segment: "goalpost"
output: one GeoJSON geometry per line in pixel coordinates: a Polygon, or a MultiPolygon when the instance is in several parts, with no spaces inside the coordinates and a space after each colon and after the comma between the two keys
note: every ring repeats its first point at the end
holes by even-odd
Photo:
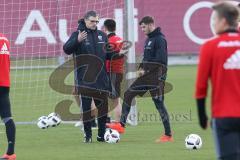
{"type": "MultiPolygon", "coordinates": [[[[135,48],[135,35],[134,12],[134,0],[125,0],[126,16],[125,21],[126,19],[126,26],[127,30],[126,35],[126,40],[132,42],[132,46],[129,50],[128,55],[127,54],[128,59],[127,63],[131,65],[127,65],[127,71],[131,71],[131,68],[135,68],[136,59],[135,48]]],[[[130,119],[132,125],[137,125],[138,123],[137,104],[135,99],[134,97],[131,108],[128,118],[129,119],[130,119]]],[[[128,77],[133,77],[133,72],[129,73],[128,72],[128,77]]],[[[133,81],[129,80],[128,81],[128,86],[130,86],[133,81]]]]}

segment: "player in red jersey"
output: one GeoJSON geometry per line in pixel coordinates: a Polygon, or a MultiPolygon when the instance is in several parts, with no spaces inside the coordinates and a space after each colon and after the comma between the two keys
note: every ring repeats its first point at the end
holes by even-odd
{"type": "Polygon", "coordinates": [[[4,35],[0,33],[0,115],[2,120],[5,125],[6,129],[6,133],[8,142],[8,149],[6,153],[2,157],[3,159],[14,160],[16,159],[16,154],[14,154],[15,138],[15,134],[16,130],[15,128],[15,124],[12,118],[11,111],[10,100],[9,100],[10,80],[10,53],[9,48],[10,50],[10,44],[8,40],[4,35]]]}
{"type": "Polygon", "coordinates": [[[113,94],[109,97],[113,100],[115,119],[116,121],[120,121],[121,111],[122,106],[121,105],[120,99],[121,87],[121,83],[123,79],[124,63],[124,56],[119,54],[120,51],[122,46],[122,38],[116,35],[115,30],[116,32],[116,22],[112,19],[108,19],[104,21],[104,30],[108,37],[109,44],[113,46],[113,52],[115,53],[111,53],[107,56],[106,65],[107,71],[109,74],[110,75],[113,92],[113,94]]]}
{"type": "Polygon", "coordinates": [[[240,34],[238,30],[239,8],[227,2],[221,2],[213,5],[214,15],[214,23],[213,25],[217,36],[206,42],[202,47],[200,53],[200,59],[198,67],[195,98],[197,99],[198,113],[200,125],[203,129],[207,129],[207,123],[208,119],[205,110],[205,100],[207,96],[208,80],[210,80],[212,91],[211,99],[212,122],[212,126],[216,145],[217,157],[221,160],[240,160],[240,34]]]}

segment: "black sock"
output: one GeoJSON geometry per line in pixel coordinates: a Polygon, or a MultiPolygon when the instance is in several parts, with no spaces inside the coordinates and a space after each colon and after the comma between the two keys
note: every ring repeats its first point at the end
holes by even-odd
{"type": "Polygon", "coordinates": [[[8,142],[8,147],[7,154],[10,155],[14,154],[15,138],[15,136],[16,130],[14,121],[11,119],[9,120],[5,123],[6,131],[7,138],[8,142]]]}

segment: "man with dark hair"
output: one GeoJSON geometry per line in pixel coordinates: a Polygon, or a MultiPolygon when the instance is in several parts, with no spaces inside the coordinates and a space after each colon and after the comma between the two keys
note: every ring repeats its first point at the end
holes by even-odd
{"type": "Polygon", "coordinates": [[[110,97],[113,101],[115,117],[115,120],[118,121],[120,120],[121,112],[120,94],[121,92],[121,83],[123,79],[124,63],[124,56],[119,54],[120,51],[122,46],[122,38],[116,35],[115,30],[116,32],[116,22],[112,19],[108,19],[104,21],[104,30],[108,37],[109,44],[113,45],[112,52],[108,54],[108,56],[106,62],[107,72],[109,73],[112,85],[112,88],[113,92],[111,96],[110,97]]]}
{"type": "Polygon", "coordinates": [[[141,21],[140,20],[139,25],[144,24],[142,23],[147,24],[154,24],[154,20],[153,17],[149,16],[144,16],[146,17],[143,17],[141,21]]]}
{"type": "Polygon", "coordinates": [[[110,33],[115,33],[116,29],[116,24],[115,20],[111,19],[106,19],[104,22],[104,29],[106,33],[107,31],[110,35],[110,33]]]}
{"type": "Polygon", "coordinates": [[[68,41],[64,44],[63,48],[66,54],[73,54],[74,56],[76,75],[76,83],[78,91],[77,90],[78,94],[81,94],[81,98],[83,114],[83,120],[85,136],[84,143],[92,143],[91,114],[91,103],[93,99],[98,110],[98,132],[97,141],[104,142],[104,135],[106,127],[106,122],[108,110],[108,97],[109,91],[111,87],[110,81],[105,68],[106,53],[104,49],[105,44],[109,42],[108,41],[106,34],[99,30],[97,30],[97,25],[99,21],[99,17],[95,11],[90,11],[85,14],[84,19],[80,19],[79,22],[78,30],[72,33],[72,34],[68,41]]]}
{"type": "Polygon", "coordinates": [[[240,160],[240,100],[239,102],[240,94],[240,34],[238,30],[239,9],[235,6],[227,2],[222,2],[214,5],[213,8],[214,12],[213,13],[213,25],[215,32],[218,36],[204,43],[200,52],[200,60],[198,66],[195,97],[196,97],[199,121],[201,128],[206,129],[208,126],[208,118],[205,109],[205,101],[207,96],[208,80],[211,80],[212,96],[211,94],[212,100],[211,107],[212,113],[212,127],[216,144],[217,159],[222,160],[240,160]]]}
{"type": "Polygon", "coordinates": [[[160,138],[156,140],[157,143],[162,142],[168,142],[173,141],[172,133],[171,131],[168,113],[164,104],[164,87],[166,78],[167,70],[167,42],[159,27],[156,28],[154,22],[153,17],[147,16],[141,20],[139,24],[142,30],[148,37],[145,43],[144,50],[144,57],[138,71],[139,76],[127,90],[124,94],[124,98],[122,108],[122,112],[121,116],[120,123],[115,123],[107,124],[107,127],[118,130],[120,133],[124,133],[126,122],[127,117],[130,111],[131,103],[134,97],[138,95],[143,96],[148,90],[150,93],[153,101],[159,113],[163,123],[165,131],[165,134],[160,137],[160,138]]]}
{"type": "Polygon", "coordinates": [[[8,149],[6,153],[2,157],[2,159],[15,160],[16,158],[16,154],[14,154],[15,142],[15,135],[16,133],[15,124],[12,118],[11,110],[11,106],[9,97],[10,87],[10,44],[8,40],[4,35],[0,33],[0,74],[1,72],[0,79],[0,115],[2,120],[5,125],[8,144],[8,149]]]}

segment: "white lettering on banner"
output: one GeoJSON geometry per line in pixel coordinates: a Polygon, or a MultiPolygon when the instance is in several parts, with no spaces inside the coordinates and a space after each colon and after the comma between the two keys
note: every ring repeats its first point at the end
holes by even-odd
{"type": "MultiPolygon", "coordinates": [[[[40,11],[41,10],[32,10],[28,16],[17,38],[15,42],[16,45],[20,45],[24,44],[28,37],[29,38],[45,38],[48,44],[55,44],[57,43],[56,39],[50,29],[46,21],[40,11]],[[31,29],[34,24],[34,22],[36,22],[40,29],[38,30],[31,30],[31,29]]],[[[116,33],[121,37],[123,37],[124,30],[123,23],[123,9],[115,9],[114,12],[117,27],[116,29],[116,33]]],[[[65,43],[68,39],[69,37],[67,31],[67,20],[65,19],[59,19],[58,22],[58,28],[59,38],[62,43],[65,43]]],[[[134,17],[134,27],[135,37],[136,43],[138,40],[138,19],[134,17]]],[[[108,18],[102,18],[101,17],[99,25],[98,23],[98,28],[102,28],[104,21],[108,18]]],[[[137,9],[134,9],[134,14],[136,17],[138,13],[137,9]]]]}
{"type": "Polygon", "coordinates": [[[61,42],[65,43],[69,38],[69,36],[67,34],[67,20],[63,19],[60,19],[59,22],[59,27],[58,25],[59,31],[59,38],[61,41],[61,42]]]}
{"type": "MultiPolygon", "coordinates": [[[[207,1],[201,1],[203,2],[198,2],[194,4],[189,8],[184,16],[183,23],[183,27],[186,34],[189,39],[196,43],[201,45],[202,44],[209,39],[204,39],[199,37],[194,34],[191,28],[190,23],[192,15],[199,10],[204,8],[208,8],[211,9],[214,4],[213,2],[207,1]]],[[[214,34],[213,23],[213,15],[212,13],[210,20],[210,27],[213,34],[214,34]]],[[[240,2],[234,1],[227,1],[235,5],[236,5],[240,2]]]]}
{"type": "Polygon", "coordinates": [[[15,44],[22,45],[20,44],[24,44],[27,38],[36,38],[38,37],[45,38],[48,43],[51,44],[55,44],[57,43],[56,40],[53,35],[45,20],[43,16],[39,10],[32,10],[26,20],[20,32],[20,33],[17,38],[15,44]],[[31,29],[33,25],[35,21],[38,25],[40,29],[41,30],[31,30],[31,29]]]}
{"type": "Polygon", "coordinates": [[[183,22],[183,27],[185,32],[189,39],[190,39],[194,42],[198,44],[202,44],[208,39],[203,39],[196,36],[193,32],[190,26],[190,21],[193,14],[198,10],[204,8],[211,8],[214,3],[212,2],[202,1],[204,2],[200,2],[196,3],[188,9],[184,17],[183,22]]]}
{"type": "Polygon", "coordinates": [[[116,26],[116,34],[120,36],[121,37],[123,37],[123,10],[121,9],[115,9],[115,13],[113,14],[115,14],[116,24],[117,28],[116,26]]]}

